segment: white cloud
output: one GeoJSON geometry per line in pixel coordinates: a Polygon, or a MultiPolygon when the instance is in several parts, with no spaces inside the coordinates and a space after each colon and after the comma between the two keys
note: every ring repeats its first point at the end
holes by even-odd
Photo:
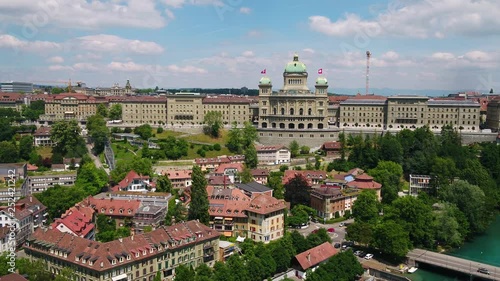
{"type": "Polygon", "coordinates": [[[455,57],[452,53],[444,52],[438,52],[431,55],[432,58],[438,60],[444,60],[446,61],[455,59],[455,57]]]}
{"type": "Polygon", "coordinates": [[[175,73],[192,74],[203,74],[208,72],[204,69],[193,66],[186,66],[182,67],[175,65],[170,65],[166,67],[167,70],[175,73]]]}
{"type": "Polygon", "coordinates": [[[241,7],[239,10],[240,13],[245,14],[250,14],[252,11],[252,9],[248,7],[241,7]]]}
{"type": "Polygon", "coordinates": [[[117,1],[95,0],[91,1],[83,0],[20,0],[12,1],[4,0],[0,2],[0,21],[23,25],[23,32],[38,33],[40,29],[49,25],[54,25],[65,28],[75,28],[84,29],[93,28],[116,27],[160,28],[166,25],[167,21],[157,9],[155,0],[129,0],[117,1]]]}
{"type": "Polygon", "coordinates": [[[92,63],[76,63],[73,65],[73,69],[77,70],[86,71],[96,71],[100,69],[92,63]]]}
{"type": "Polygon", "coordinates": [[[159,54],[164,51],[163,47],[154,42],[148,41],[131,40],[116,36],[115,35],[99,34],[100,35],[95,35],[80,37],[73,40],[72,44],[84,50],[95,52],[127,52],[139,54],[159,54]]]}
{"type": "Polygon", "coordinates": [[[254,52],[249,50],[245,51],[242,53],[242,56],[247,57],[252,57],[254,56],[254,52]]]}
{"type": "Polygon", "coordinates": [[[75,56],[75,59],[78,60],[86,60],[84,61],[93,60],[98,60],[102,58],[102,55],[97,54],[92,52],[86,52],[88,53],[79,54],[75,56]]]}
{"type": "Polygon", "coordinates": [[[221,6],[225,4],[220,0],[163,0],[164,3],[168,6],[175,8],[180,8],[184,6],[185,5],[195,5],[199,6],[208,5],[212,5],[221,6]]]}
{"type": "Polygon", "coordinates": [[[139,72],[159,76],[166,76],[170,73],[192,74],[203,74],[208,72],[205,69],[189,65],[183,66],[179,66],[174,64],[166,66],[153,65],[143,64],[138,64],[134,62],[130,61],[126,62],[120,62],[114,61],[107,65],[108,70],[128,72],[139,72]]]}
{"type": "Polygon", "coordinates": [[[64,62],[64,58],[63,58],[60,56],[54,56],[49,58],[48,57],[47,62],[51,63],[60,64],[64,62]]]}
{"type": "Polygon", "coordinates": [[[257,30],[251,30],[245,34],[249,37],[258,37],[262,35],[262,32],[261,32],[257,30]]]}
{"type": "Polygon", "coordinates": [[[314,49],[308,48],[306,48],[302,50],[303,52],[313,54],[315,53],[314,49]]]}
{"type": "Polygon", "coordinates": [[[0,48],[10,48],[14,50],[24,51],[37,52],[42,52],[58,50],[61,48],[61,45],[58,43],[47,41],[30,41],[22,40],[18,38],[11,35],[4,34],[0,36],[0,48]]]}
{"type": "Polygon", "coordinates": [[[70,70],[68,71],[73,71],[73,68],[69,66],[57,65],[51,65],[47,68],[51,71],[60,71],[64,70],[65,71],[70,70]]]}
{"type": "Polygon", "coordinates": [[[399,59],[399,54],[393,51],[389,51],[387,52],[382,55],[382,59],[384,59],[390,61],[395,61],[399,59]]]}
{"type": "Polygon", "coordinates": [[[146,65],[137,64],[133,62],[116,62],[114,61],[107,65],[108,69],[118,71],[131,72],[144,71],[146,70],[148,66],[146,65]]]}
{"type": "Polygon", "coordinates": [[[386,10],[379,12],[377,16],[371,19],[363,19],[354,14],[347,14],[333,22],[328,17],[316,15],[309,18],[309,25],[312,30],[332,36],[351,36],[364,34],[370,37],[375,37],[380,35],[422,38],[442,38],[457,35],[469,36],[488,35],[496,35],[500,30],[500,1],[494,0],[417,0],[413,1],[405,1],[406,6],[395,1],[391,2],[386,10]]]}

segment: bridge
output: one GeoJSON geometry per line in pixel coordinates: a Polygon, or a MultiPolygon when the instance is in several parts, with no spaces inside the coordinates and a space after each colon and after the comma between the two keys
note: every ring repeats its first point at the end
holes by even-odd
{"type": "Polygon", "coordinates": [[[471,276],[471,280],[473,276],[488,280],[500,280],[500,267],[490,265],[456,257],[438,253],[421,249],[414,249],[408,253],[407,257],[409,266],[418,266],[419,263],[423,263],[447,269],[463,273],[471,276]],[[478,268],[484,268],[488,270],[490,274],[486,274],[478,272],[478,268]]]}

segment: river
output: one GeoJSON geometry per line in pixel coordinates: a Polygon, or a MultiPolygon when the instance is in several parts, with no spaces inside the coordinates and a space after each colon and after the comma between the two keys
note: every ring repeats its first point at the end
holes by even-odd
{"type": "MultiPolygon", "coordinates": [[[[448,253],[451,255],[491,265],[500,266],[500,214],[490,226],[485,234],[476,237],[473,241],[466,243],[460,248],[448,253]]],[[[423,265],[413,274],[407,276],[414,281],[469,281],[470,277],[456,272],[452,272],[429,266],[423,265]]],[[[480,280],[478,277],[473,280],[480,280]]]]}

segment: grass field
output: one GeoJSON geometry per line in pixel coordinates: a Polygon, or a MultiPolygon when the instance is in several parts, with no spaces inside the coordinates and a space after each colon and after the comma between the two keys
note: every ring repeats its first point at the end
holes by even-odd
{"type": "Polygon", "coordinates": [[[157,129],[155,128],[153,128],[153,134],[155,134],[157,139],[164,139],[170,136],[172,136],[176,137],[182,135],[184,134],[182,132],[178,132],[167,130],[165,130],[161,133],[157,133],[157,129]]]}
{"type": "MultiPolygon", "coordinates": [[[[220,151],[206,151],[205,159],[206,158],[211,158],[223,155],[233,155],[233,153],[229,151],[226,147],[222,147],[220,151]]],[[[194,145],[194,149],[189,148],[187,156],[180,158],[183,159],[190,159],[201,158],[201,156],[197,154],[198,149],[199,149],[203,146],[201,145],[194,145]]]]}
{"type": "Polygon", "coordinates": [[[121,160],[131,160],[136,156],[130,150],[135,151],[138,157],[141,157],[141,151],[140,149],[136,151],[137,147],[135,147],[129,144],[129,143],[118,142],[116,143],[112,143],[112,147],[115,154],[115,159],[116,161],[121,160]]]}
{"type": "Polygon", "coordinates": [[[51,158],[52,156],[52,147],[44,146],[39,146],[41,147],[37,147],[37,153],[41,155],[43,159],[44,158],[51,158]]]}
{"type": "Polygon", "coordinates": [[[190,142],[197,142],[214,144],[217,143],[223,145],[227,143],[228,135],[228,131],[224,130],[222,130],[221,135],[221,137],[217,138],[213,138],[209,136],[202,133],[203,134],[197,134],[191,135],[184,137],[183,138],[190,142]]]}

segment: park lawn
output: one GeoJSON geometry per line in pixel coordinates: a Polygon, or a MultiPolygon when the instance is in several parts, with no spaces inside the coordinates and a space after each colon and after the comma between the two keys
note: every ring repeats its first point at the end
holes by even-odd
{"type": "MultiPolygon", "coordinates": [[[[130,151],[127,149],[134,150],[135,147],[127,143],[119,142],[115,142],[117,143],[112,143],[112,148],[114,152],[115,159],[116,161],[123,160],[130,160],[134,159],[135,155],[130,151]],[[118,148],[118,146],[120,146],[123,148],[118,148]]],[[[137,156],[140,157],[142,156],[141,149],[140,149],[136,151],[137,156]]]]}
{"type": "MultiPolygon", "coordinates": [[[[213,158],[218,156],[227,155],[235,155],[227,149],[227,147],[221,147],[221,151],[214,151],[216,150],[210,151],[206,151],[205,159],[206,158],[213,158]]],[[[188,155],[181,158],[183,160],[202,158],[199,154],[197,154],[198,149],[202,148],[202,145],[194,145],[194,148],[189,147],[188,151],[188,155]]]]}
{"type": "Polygon", "coordinates": [[[38,147],[37,148],[37,153],[43,157],[41,158],[51,158],[52,156],[52,147],[46,146],[40,146],[38,147]]]}
{"type": "Polygon", "coordinates": [[[189,142],[209,143],[212,144],[218,143],[222,145],[226,145],[228,138],[228,131],[226,130],[222,130],[221,133],[221,137],[217,138],[213,138],[209,136],[202,133],[200,134],[195,134],[184,137],[183,138],[189,142]]]}
{"type": "Polygon", "coordinates": [[[176,137],[185,134],[181,132],[172,131],[168,130],[165,130],[161,133],[157,133],[157,129],[155,128],[153,128],[153,134],[155,134],[157,139],[165,139],[170,136],[172,136],[176,137]]]}

